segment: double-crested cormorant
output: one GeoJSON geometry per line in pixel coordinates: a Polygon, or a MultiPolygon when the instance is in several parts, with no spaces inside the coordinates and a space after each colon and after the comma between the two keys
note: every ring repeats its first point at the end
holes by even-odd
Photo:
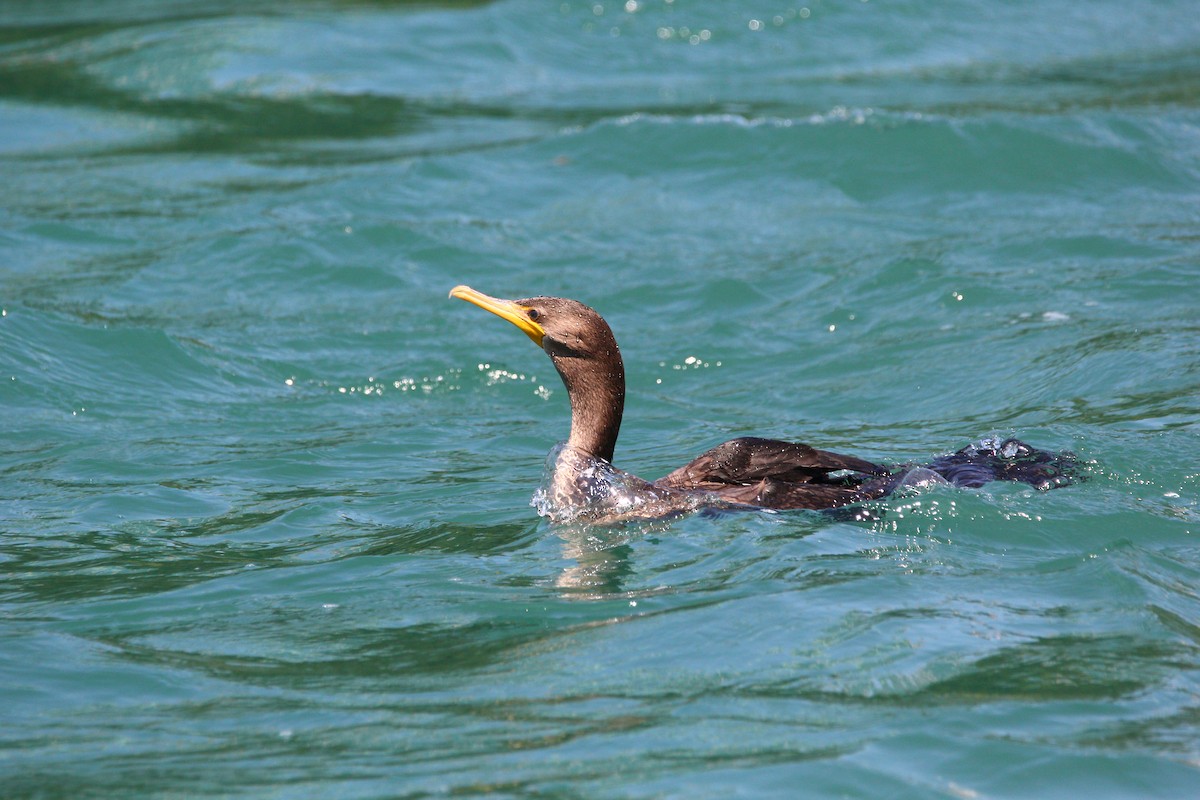
{"type": "Polygon", "coordinates": [[[592,308],[573,300],[546,296],[515,300],[497,299],[460,284],[449,295],[470,302],[514,324],[549,355],[566,388],[572,411],[570,433],[564,445],[552,455],[550,486],[544,488],[548,516],[561,520],[579,518],[602,522],[662,517],[706,507],[777,509],[830,509],[882,497],[902,484],[932,481],[977,487],[990,480],[1019,480],[1046,489],[1069,483],[1073,456],[1043,452],[1016,440],[985,440],[921,467],[910,465],[890,469],[864,460],[786,441],[751,437],[728,440],[651,484],[611,466],[623,412],[626,379],[622,358],[609,324],[592,308]]]}

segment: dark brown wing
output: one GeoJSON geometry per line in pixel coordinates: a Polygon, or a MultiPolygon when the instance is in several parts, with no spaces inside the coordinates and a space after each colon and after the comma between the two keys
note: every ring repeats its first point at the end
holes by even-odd
{"type": "Polygon", "coordinates": [[[830,473],[846,471],[869,475],[885,475],[888,471],[880,466],[861,459],[817,449],[804,444],[752,437],[745,437],[728,441],[704,453],[688,464],[661,478],[656,484],[673,488],[690,488],[700,484],[748,484],[767,479],[798,483],[824,482],[829,480],[830,473]]]}
{"type": "Polygon", "coordinates": [[[654,482],[660,487],[711,492],[731,501],[769,508],[825,508],[841,506],[881,496],[892,487],[888,471],[883,467],[861,459],[814,448],[804,444],[752,437],[745,437],[728,441],[706,452],[691,462],[654,482]],[[852,472],[841,477],[832,473],[852,472]],[[880,476],[875,480],[868,480],[866,476],[880,476]]]}
{"type": "Polygon", "coordinates": [[[897,479],[892,476],[882,476],[859,484],[801,483],[764,479],[752,484],[703,484],[693,488],[698,491],[704,491],[718,496],[725,500],[755,507],[781,510],[790,509],[824,509],[840,507],[883,497],[895,489],[897,479]]]}

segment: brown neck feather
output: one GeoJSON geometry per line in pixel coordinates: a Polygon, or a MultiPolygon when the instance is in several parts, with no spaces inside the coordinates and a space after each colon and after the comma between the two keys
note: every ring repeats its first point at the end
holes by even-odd
{"type": "Polygon", "coordinates": [[[552,360],[566,387],[571,404],[572,418],[568,446],[612,462],[622,417],[625,389],[625,376],[622,358],[614,342],[612,347],[601,356],[584,357],[572,354],[551,354],[552,360]]]}

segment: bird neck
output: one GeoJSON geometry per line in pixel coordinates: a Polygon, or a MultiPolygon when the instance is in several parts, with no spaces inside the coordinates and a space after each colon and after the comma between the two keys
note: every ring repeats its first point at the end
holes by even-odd
{"type": "Polygon", "coordinates": [[[625,391],[625,377],[621,354],[614,348],[603,363],[575,356],[557,356],[552,359],[567,389],[571,406],[572,418],[568,446],[612,463],[622,417],[625,391]]]}

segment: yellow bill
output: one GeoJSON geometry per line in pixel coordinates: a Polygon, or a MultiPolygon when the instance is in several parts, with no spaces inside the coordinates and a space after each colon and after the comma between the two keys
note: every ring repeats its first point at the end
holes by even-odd
{"type": "Polygon", "coordinates": [[[530,317],[531,308],[513,301],[491,297],[464,285],[458,285],[450,291],[449,296],[467,301],[508,321],[524,332],[536,344],[541,348],[545,334],[543,327],[530,317]]]}

